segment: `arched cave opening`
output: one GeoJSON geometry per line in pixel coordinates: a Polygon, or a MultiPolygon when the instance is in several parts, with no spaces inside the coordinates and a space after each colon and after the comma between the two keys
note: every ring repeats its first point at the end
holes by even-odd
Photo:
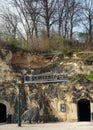
{"type": "Polygon", "coordinates": [[[86,99],[82,99],[78,101],[77,106],[78,117],[78,121],[90,121],[90,101],[86,99]]]}
{"type": "Polygon", "coordinates": [[[6,106],[4,104],[0,103],[0,123],[6,122],[6,106]]]}

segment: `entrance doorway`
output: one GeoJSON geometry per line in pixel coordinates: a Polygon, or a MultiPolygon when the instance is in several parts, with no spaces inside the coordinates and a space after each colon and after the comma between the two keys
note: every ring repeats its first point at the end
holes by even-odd
{"type": "Polygon", "coordinates": [[[0,103],[0,123],[5,122],[6,122],[6,106],[4,104],[0,103]]]}
{"type": "Polygon", "coordinates": [[[78,121],[90,121],[90,101],[85,99],[82,99],[78,101],[77,105],[77,109],[78,111],[77,110],[78,114],[78,121]]]}

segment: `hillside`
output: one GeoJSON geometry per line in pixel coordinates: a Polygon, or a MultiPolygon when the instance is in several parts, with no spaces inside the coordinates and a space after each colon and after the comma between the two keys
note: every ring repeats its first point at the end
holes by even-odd
{"type": "MultiPolygon", "coordinates": [[[[25,52],[21,50],[17,50],[13,52],[12,52],[11,48],[10,50],[6,48],[1,48],[0,53],[0,101],[7,105],[9,110],[9,113],[13,115],[13,120],[15,123],[17,116],[16,118],[17,112],[17,103],[18,87],[17,78],[21,83],[20,88],[21,86],[21,114],[23,114],[23,112],[36,106],[38,106],[41,112],[41,115],[45,116],[44,122],[45,121],[46,122],[50,120],[49,116],[51,115],[54,117],[51,117],[51,121],[58,121],[56,120],[62,121],[66,120],[66,118],[65,113],[62,113],[59,109],[61,103],[72,102],[72,100],[75,104],[79,99],[84,98],[90,99],[93,100],[93,82],[88,79],[86,75],[92,75],[93,73],[93,54],[91,51],[81,52],[74,53],[70,55],[68,54],[57,53],[47,54],[44,53],[40,54],[33,54],[30,52],[25,52]],[[37,75],[38,74],[46,74],[48,73],[52,74],[55,73],[67,73],[68,77],[68,78],[67,82],[50,83],[31,84],[24,84],[24,75],[30,74],[29,75],[33,74],[37,75]]],[[[69,120],[70,116],[70,114],[68,118],[69,120]]]]}

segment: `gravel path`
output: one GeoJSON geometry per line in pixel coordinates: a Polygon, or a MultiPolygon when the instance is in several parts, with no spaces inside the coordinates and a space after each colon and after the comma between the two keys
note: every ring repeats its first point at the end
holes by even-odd
{"type": "Polygon", "coordinates": [[[93,122],[73,122],[71,123],[67,122],[63,123],[64,122],[60,123],[52,123],[38,124],[22,124],[22,126],[20,127],[17,126],[17,124],[0,124],[0,130],[93,130],[93,122]]]}

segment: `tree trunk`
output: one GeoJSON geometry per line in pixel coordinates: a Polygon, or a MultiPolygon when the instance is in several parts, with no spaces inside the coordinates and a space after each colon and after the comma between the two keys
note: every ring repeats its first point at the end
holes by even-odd
{"type": "Polygon", "coordinates": [[[46,26],[47,36],[48,39],[50,36],[50,31],[49,20],[47,20],[46,22],[46,26]]]}
{"type": "Polygon", "coordinates": [[[59,21],[58,30],[58,35],[61,36],[61,28],[62,22],[61,24],[61,19],[59,17],[59,21]]]}
{"type": "Polygon", "coordinates": [[[50,31],[49,18],[49,12],[48,5],[48,1],[46,0],[45,3],[45,12],[46,16],[45,14],[46,19],[45,17],[46,24],[46,28],[47,36],[49,39],[50,35],[50,31]]]}
{"type": "Polygon", "coordinates": [[[73,23],[72,18],[71,16],[70,23],[70,38],[72,41],[73,35],[73,23]]]}
{"type": "Polygon", "coordinates": [[[89,15],[89,40],[90,44],[92,40],[92,24],[91,15],[89,15]]]}

